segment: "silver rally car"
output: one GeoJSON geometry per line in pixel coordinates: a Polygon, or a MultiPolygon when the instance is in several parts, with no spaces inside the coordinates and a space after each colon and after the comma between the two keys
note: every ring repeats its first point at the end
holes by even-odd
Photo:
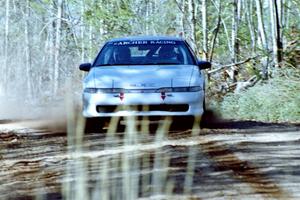
{"type": "Polygon", "coordinates": [[[93,63],[85,63],[80,65],[80,70],[89,72],[84,79],[83,104],[83,115],[87,118],[102,117],[125,116],[190,116],[201,117],[204,111],[205,93],[204,73],[200,70],[210,68],[211,64],[208,62],[198,60],[189,46],[186,41],[181,38],[171,37],[130,37],[124,38],[113,39],[107,42],[101,49],[93,63]]]}

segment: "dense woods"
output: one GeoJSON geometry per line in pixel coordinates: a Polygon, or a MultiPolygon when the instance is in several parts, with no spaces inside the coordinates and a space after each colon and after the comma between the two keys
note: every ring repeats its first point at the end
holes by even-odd
{"type": "Polygon", "coordinates": [[[208,73],[210,87],[213,95],[218,96],[254,85],[260,81],[279,76],[279,72],[288,68],[299,69],[300,51],[299,43],[300,35],[300,0],[161,0],[149,0],[145,1],[137,0],[83,0],[79,1],[53,0],[2,0],[0,4],[0,36],[1,53],[0,58],[0,96],[12,97],[17,96],[28,99],[44,96],[54,97],[63,92],[66,80],[72,80],[80,92],[80,81],[83,75],[77,68],[79,63],[89,61],[93,59],[103,42],[113,37],[136,35],[173,35],[186,38],[201,59],[212,61],[213,67],[208,73]]]}
{"type": "MultiPolygon", "coordinates": [[[[0,195],[0,199],[159,199],[300,199],[300,156],[300,14],[300,0],[0,0],[0,195]],[[201,119],[191,120],[175,120],[169,116],[164,118],[138,117],[112,117],[110,121],[84,118],[80,109],[83,77],[87,74],[78,69],[80,63],[92,62],[100,48],[107,39],[138,35],[169,35],[185,38],[200,59],[212,62],[212,69],[203,70],[207,78],[204,105],[207,109],[201,119]],[[88,121],[93,121],[97,131],[89,130],[88,121]]],[[[151,107],[161,107],[167,111],[172,105],[165,101],[166,106],[122,105],[120,111],[133,108],[147,110],[151,107]]],[[[173,87],[173,77],[166,91],[190,91],[194,88],[199,92],[201,87],[173,87]]],[[[166,96],[164,89],[160,88],[162,101],[166,96]]],[[[121,100],[124,94],[121,89],[119,96],[113,95],[121,100]]],[[[187,104],[181,104],[177,106],[189,109],[187,104]]],[[[114,105],[107,105],[108,110],[115,109],[114,105]]],[[[101,106],[96,105],[97,112],[101,112],[101,106]]]]}

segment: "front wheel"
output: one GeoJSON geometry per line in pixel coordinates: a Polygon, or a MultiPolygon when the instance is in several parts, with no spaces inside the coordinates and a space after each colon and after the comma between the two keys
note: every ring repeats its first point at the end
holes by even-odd
{"type": "Polygon", "coordinates": [[[200,122],[200,127],[205,127],[205,125],[207,121],[207,114],[206,103],[205,98],[204,96],[203,105],[203,111],[200,122]]]}
{"type": "Polygon", "coordinates": [[[85,133],[95,133],[102,132],[103,130],[103,128],[105,124],[105,120],[100,118],[94,117],[90,118],[86,118],[85,129],[85,133]]]}

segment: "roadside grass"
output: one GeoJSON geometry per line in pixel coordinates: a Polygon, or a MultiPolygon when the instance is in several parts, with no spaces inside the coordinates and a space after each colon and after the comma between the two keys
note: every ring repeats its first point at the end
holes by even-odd
{"type": "Polygon", "coordinates": [[[291,122],[300,123],[300,69],[286,69],[281,71],[279,74],[272,78],[244,91],[237,93],[227,95],[220,104],[219,111],[224,118],[247,120],[252,120],[272,122],[291,122]]]}

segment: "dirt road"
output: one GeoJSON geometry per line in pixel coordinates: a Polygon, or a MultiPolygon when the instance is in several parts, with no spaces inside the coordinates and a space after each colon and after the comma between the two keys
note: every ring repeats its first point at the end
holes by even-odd
{"type": "Polygon", "coordinates": [[[275,124],[246,121],[236,121],[216,123],[206,128],[198,129],[176,130],[170,131],[166,134],[156,129],[149,134],[133,130],[130,137],[123,133],[118,133],[112,136],[99,133],[93,133],[85,134],[79,145],[71,146],[73,138],[67,136],[64,124],[58,124],[48,121],[39,121],[15,122],[3,120],[0,125],[0,199],[31,199],[35,198],[50,199],[60,199],[64,197],[70,199],[80,199],[82,194],[86,198],[103,199],[107,196],[111,199],[134,199],[138,198],[169,199],[300,199],[300,125],[284,124],[275,124]]]}

